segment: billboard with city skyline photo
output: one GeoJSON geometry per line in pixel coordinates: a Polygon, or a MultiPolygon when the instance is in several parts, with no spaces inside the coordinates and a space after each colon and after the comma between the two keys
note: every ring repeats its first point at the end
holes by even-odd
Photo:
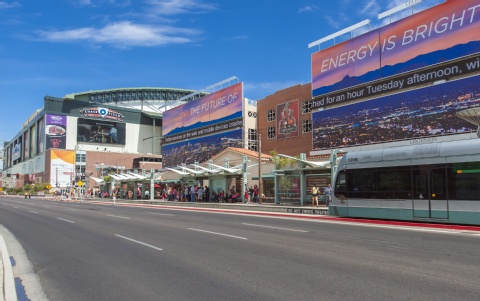
{"type": "Polygon", "coordinates": [[[313,150],[322,150],[336,148],[423,138],[435,139],[435,137],[473,132],[477,130],[477,126],[471,124],[456,116],[457,111],[480,106],[480,75],[467,78],[378,98],[313,113],[312,118],[313,127],[312,136],[313,150]]]}
{"type": "Polygon", "coordinates": [[[169,144],[162,147],[162,161],[164,167],[174,167],[183,164],[203,163],[220,152],[229,147],[242,147],[243,132],[242,128],[216,134],[192,139],[187,139],[183,141],[169,144]]]}

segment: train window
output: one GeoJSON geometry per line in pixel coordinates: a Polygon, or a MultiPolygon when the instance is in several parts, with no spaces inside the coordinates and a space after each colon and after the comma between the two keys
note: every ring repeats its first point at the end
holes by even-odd
{"type": "Polygon", "coordinates": [[[426,194],[427,192],[427,184],[426,186],[427,181],[425,180],[427,180],[425,175],[418,175],[415,177],[416,185],[416,193],[422,195],[426,194]]]}
{"type": "Polygon", "coordinates": [[[340,197],[345,195],[346,189],[346,178],[345,173],[346,172],[342,171],[338,173],[336,180],[334,191],[336,197],[340,197]]]}
{"type": "Polygon", "coordinates": [[[375,171],[358,171],[356,172],[349,172],[347,178],[347,196],[354,198],[377,198],[377,190],[376,175],[375,171]]]}
{"type": "Polygon", "coordinates": [[[379,191],[393,191],[391,192],[400,191],[411,191],[411,174],[410,170],[384,170],[378,172],[379,186],[379,191]]]}
{"type": "Polygon", "coordinates": [[[444,190],[443,192],[443,176],[440,174],[432,174],[431,180],[432,182],[431,186],[432,188],[432,193],[435,194],[443,194],[444,190]]]}
{"type": "Polygon", "coordinates": [[[480,164],[471,162],[470,164],[454,165],[449,168],[447,173],[448,191],[448,196],[450,200],[480,200],[480,164]]]}

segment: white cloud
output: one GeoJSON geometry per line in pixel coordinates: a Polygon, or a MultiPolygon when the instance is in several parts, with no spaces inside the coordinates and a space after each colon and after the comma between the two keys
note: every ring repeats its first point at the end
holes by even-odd
{"type": "Polygon", "coordinates": [[[376,17],[381,12],[381,8],[379,4],[378,4],[376,0],[369,0],[361,10],[360,13],[360,15],[374,16],[376,17]]]}
{"type": "Polygon", "coordinates": [[[93,5],[92,1],[90,0],[79,0],[78,3],[79,4],[85,6],[89,6],[93,5]]]}
{"type": "Polygon", "coordinates": [[[7,9],[17,7],[21,6],[19,2],[10,2],[0,1],[0,9],[7,9]]]}
{"type": "Polygon", "coordinates": [[[167,26],[160,26],[140,24],[135,24],[124,20],[123,22],[113,23],[98,29],[91,27],[87,27],[69,30],[59,31],[38,31],[41,40],[56,42],[66,42],[87,41],[96,44],[108,44],[115,47],[124,48],[135,46],[146,46],[144,47],[172,44],[181,44],[193,42],[193,37],[201,33],[197,30],[167,26]]]}
{"type": "Polygon", "coordinates": [[[324,19],[327,21],[328,25],[335,29],[339,29],[341,24],[342,24],[339,20],[327,15],[328,16],[324,16],[324,19]]]}
{"type": "Polygon", "coordinates": [[[317,10],[318,8],[317,6],[313,5],[309,5],[305,6],[299,9],[298,12],[299,13],[313,12],[317,10]]]}
{"type": "Polygon", "coordinates": [[[202,3],[197,0],[150,0],[147,2],[152,7],[148,9],[152,14],[163,15],[168,16],[180,14],[193,13],[205,13],[216,9],[216,5],[206,3],[202,3]]]}

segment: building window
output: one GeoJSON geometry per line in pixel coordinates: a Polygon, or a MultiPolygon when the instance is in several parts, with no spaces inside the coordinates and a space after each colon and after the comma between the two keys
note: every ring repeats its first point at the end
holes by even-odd
{"type": "Polygon", "coordinates": [[[256,129],[248,129],[248,149],[250,150],[257,151],[257,146],[258,142],[257,131],[256,129]]]}
{"type": "Polygon", "coordinates": [[[275,111],[276,110],[272,109],[268,111],[267,114],[267,120],[268,122],[275,121],[276,118],[275,111]]]}
{"type": "Polygon", "coordinates": [[[312,110],[312,102],[311,100],[307,100],[307,101],[302,102],[302,114],[306,114],[311,112],[312,110]]]}
{"type": "Polygon", "coordinates": [[[276,128],[274,127],[268,127],[267,134],[267,138],[270,139],[275,139],[276,135],[276,128]]]}
{"type": "Polygon", "coordinates": [[[78,163],[82,162],[86,162],[86,154],[82,154],[78,153],[76,155],[76,162],[78,163]]]}
{"type": "Polygon", "coordinates": [[[310,120],[303,120],[302,123],[302,133],[308,133],[312,131],[312,120],[308,119],[310,120]]]}

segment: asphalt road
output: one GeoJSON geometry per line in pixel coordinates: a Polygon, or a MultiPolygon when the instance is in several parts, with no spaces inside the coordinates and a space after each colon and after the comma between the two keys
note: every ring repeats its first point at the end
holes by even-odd
{"type": "Polygon", "coordinates": [[[70,203],[41,200],[10,199],[1,197],[0,202],[0,221],[21,243],[34,267],[48,300],[290,300],[478,300],[480,295],[480,234],[434,229],[406,229],[396,226],[361,225],[335,222],[215,213],[197,211],[118,207],[81,203],[70,203]]]}

